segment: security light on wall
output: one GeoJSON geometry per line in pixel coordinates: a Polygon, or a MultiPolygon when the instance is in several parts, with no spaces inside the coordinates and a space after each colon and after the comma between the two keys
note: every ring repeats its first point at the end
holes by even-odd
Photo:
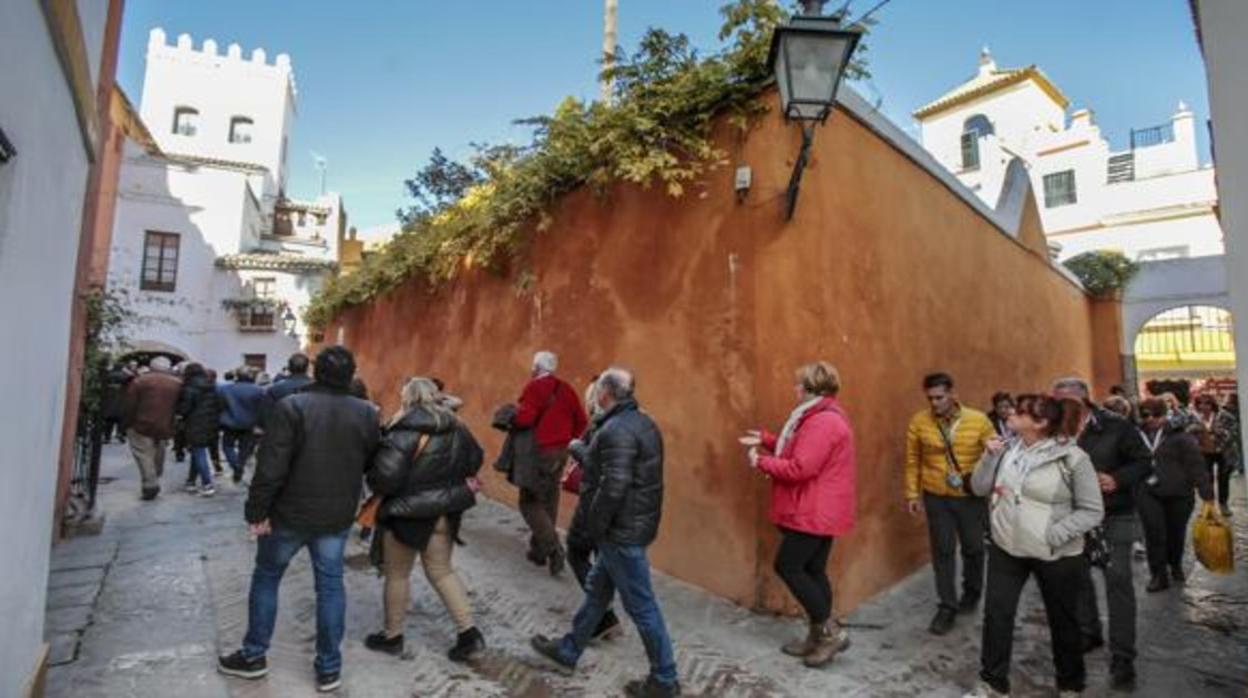
{"type": "Polygon", "coordinates": [[[781,99],[782,112],[787,120],[801,122],[803,131],[803,143],[789,183],[786,202],[786,220],[792,218],[803,172],[808,161],[815,125],[826,120],[835,105],[837,89],[862,34],[860,29],[841,26],[842,15],[822,16],[822,7],[827,0],[802,0],[803,12],[774,30],[769,56],[769,65],[774,73],[781,99]]]}

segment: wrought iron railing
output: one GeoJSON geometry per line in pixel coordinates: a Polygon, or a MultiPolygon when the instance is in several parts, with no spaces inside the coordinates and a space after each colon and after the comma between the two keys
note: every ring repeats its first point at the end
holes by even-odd
{"type": "Polygon", "coordinates": [[[94,511],[100,475],[100,467],[103,439],[103,422],[99,415],[84,409],[80,412],[77,424],[74,445],[74,455],[70,483],[70,497],[81,501],[85,506],[85,512],[94,511]]]}
{"type": "Polygon", "coordinates": [[[1137,336],[1135,354],[1158,355],[1203,354],[1229,353],[1234,351],[1231,315],[1219,309],[1188,308],[1168,312],[1149,322],[1137,336]]]}
{"type": "Polygon", "coordinates": [[[1172,122],[1160,125],[1142,129],[1132,129],[1130,133],[1131,147],[1133,149],[1153,146],[1175,141],[1174,131],[1172,122]]]}

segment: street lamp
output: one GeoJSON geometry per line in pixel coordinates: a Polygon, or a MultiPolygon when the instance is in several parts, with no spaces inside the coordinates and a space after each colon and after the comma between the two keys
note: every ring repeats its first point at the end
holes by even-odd
{"type": "Polygon", "coordinates": [[[286,306],[285,310],[282,316],[283,325],[287,335],[294,337],[297,318],[289,306],[286,306]]]}
{"type": "Polygon", "coordinates": [[[786,119],[800,122],[803,130],[802,147],[791,176],[787,193],[786,220],[791,219],[794,212],[802,174],[808,161],[815,125],[825,121],[835,104],[837,90],[845,69],[861,36],[861,30],[841,27],[842,15],[822,16],[822,7],[827,0],[802,0],[802,14],[794,16],[788,23],[775,28],[769,54],[769,64],[775,75],[781,98],[782,110],[786,119]]]}

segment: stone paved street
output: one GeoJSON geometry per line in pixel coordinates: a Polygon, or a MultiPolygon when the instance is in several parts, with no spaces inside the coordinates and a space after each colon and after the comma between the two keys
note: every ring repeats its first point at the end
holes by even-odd
{"type": "MultiPolygon", "coordinates": [[[[298,557],[285,578],[268,679],[256,683],[224,678],[215,672],[216,652],[236,648],[245,630],[247,593],[253,548],[240,517],[244,491],[224,482],[215,498],[203,499],[178,490],[187,466],[170,462],[164,480],[164,494],[152,504],[138,501],[136,471],[123,447],[106,447],[100,498],[108,519],[102,535],[74,539],[54,549],[48,606],[48,639],[53,645],[50,696],[277,697],[314,695],[311,663],[315,621],[311,571],[305,554],[298,557]]],[[[381,581],[359,564],[347,572],[348,612],[343,697],[426,696],[618,696],[625,680],[644,673],[644,653],[633,631],[588,652],[575,676],[565,677],[551,671],[526,648],[529,634],[564,630],[580,596],[570,573],[554,579],[523,560],[520,516],[500,505],[484,502],[468,514],[456,559],[491,649],[471,667],[452,664],[443,654],[453,640],[453,627],[422,575],[414,575],[406,655],[399,660],[365,650],[361,638],[381,625],[381,581]]],[[[795,621],[752,614],[660,574],[656,583],[674,639],[686,696],[957,696],[975,681],[979,625],[965,619],[951,636],[935,639],[924,631],[934,604],[926,569],[849,617],[855,645],[824,672],[807,670],[775,649],[799,628],[795,621]]],[[[1240,500],[1236,518],[1240,567],[1234,576],[1216,577],[1197,567],[1186,588],[1159,595],[1143,594],[1143,567],[1136,567],[1140,593],[1140,696],[1248,696],[1248,513],[1240,500]]],[[[1052,696],[1047,632],[1033,585],[1028,589],[1015,650],[1015,695],[1052,696]]],[[[1089,656],[1090,695],[1105,695],[1107,656],[1101,651],[1089,656]]]]}

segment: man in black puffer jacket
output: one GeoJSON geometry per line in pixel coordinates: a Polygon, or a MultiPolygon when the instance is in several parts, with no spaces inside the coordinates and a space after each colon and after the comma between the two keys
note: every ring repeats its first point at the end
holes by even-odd
{"type": "Polygon", "coordinates": [[[268,425],[245,507],[245,516],[253,534],[258,536],[258,549],[250,589],[248,630],[240,650],[218,660],[221,673],[255,680],[267,674],[266,655],[276,619],[279,584],[289,561],[305,545],[312,559],[317,593],[317,634],[315,667],[319,691],[333,690],[341,685],[341,645],[345,624],[345,591],[343,587],[343,553],[359,501],[363,475],[377,447],[381,432],[375,406],[348,393],[355,371],[354,357],[345,347],[335,346],[322,350],[315,360],[315,384],[279,402],[268,425]]]}
{"type": "Polygon", "coordinates": [[[631,372],[614,366],[599,376],[597,395],[602,412],[592,441],[578,459],[586,465],[574,527],[587,531],[596,546],[596,558],[587,578],[585,599],[574,617],[572,631],[556,641],[539,634],[530,641],[535,650],[565,670],[573,670],[618,591],[645,644],[651,670],[646,679],[629,682],[624,688],[628,696],[666,697],[680,694],[672,645],[651,582],[646,549],[656,538],[662,510],[664,454],[662,436],[652,419],[640,410],[634,395],[634,381],[631,372]]]}
{"type": "MultiPolygon", "coordinates": [[[[1103,496],[1105,515],[1102,525],[1110,548],[1110,564],[1103,569],[1108,610],[1111,659],[1111,685],[1116,689],[1130,689],[1135,683],[1134,659],[1136,655],[1136,602],[1132,571],[1131,547],[1136,538],[1136,511],[1134,489],[1150,475],[1152,456],[1135,427],[1128,421],[1091,403],[1088,385],[1079,378],[1066,378],[1056,382],[1052,390],[1057,397],[1080,400],[1089,410],[1077,443],[1089,456],[1096,471],[1103,496]]],[[[1079,590],[1079,621],[1084,637],[1085,653],[1103,644],[1096,593],[1089,567],[1079,590]]]]}

